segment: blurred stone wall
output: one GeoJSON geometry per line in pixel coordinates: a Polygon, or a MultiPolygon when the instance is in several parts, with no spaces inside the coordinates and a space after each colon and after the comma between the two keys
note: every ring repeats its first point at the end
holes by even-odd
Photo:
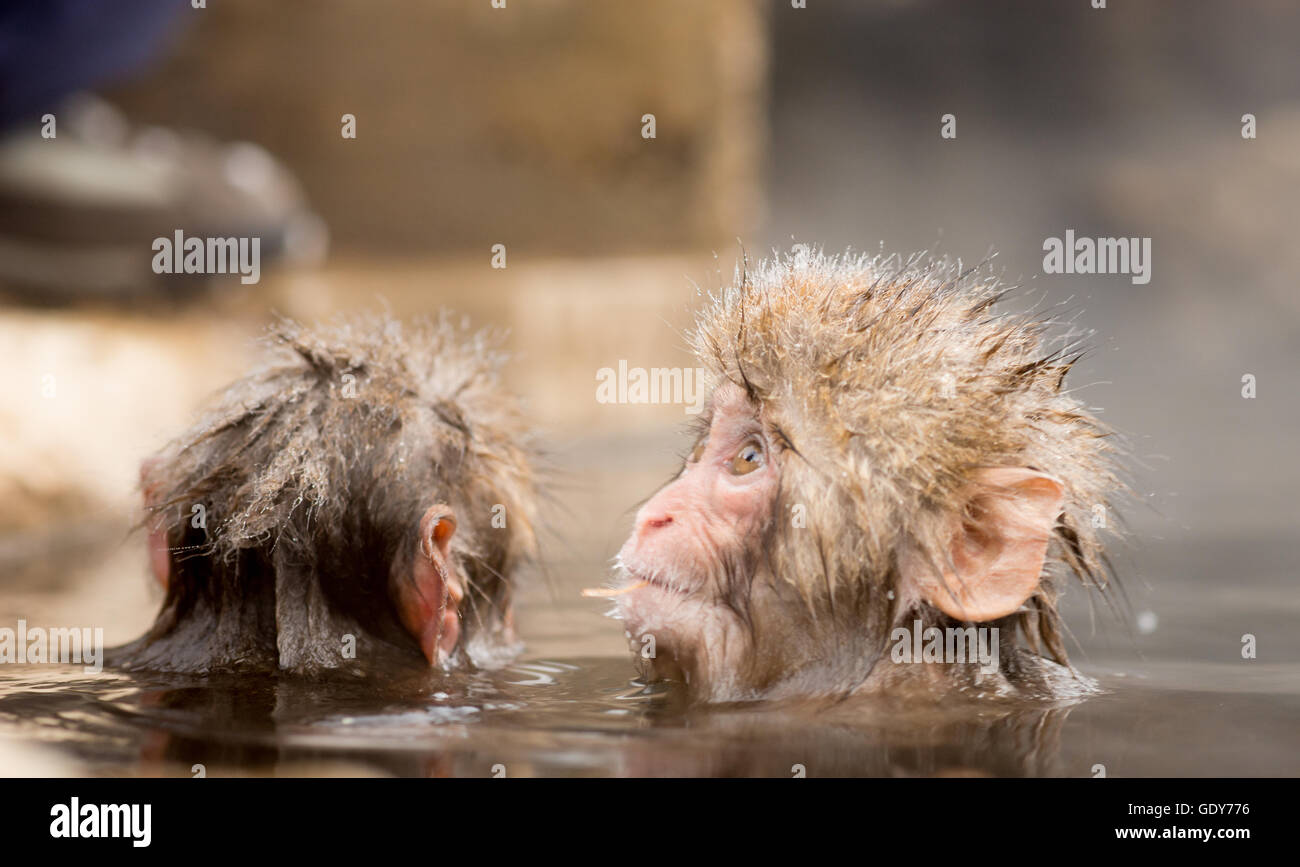
{"type": "Polygon", "coordinates": [[[550,254],[711,249],[750,232],[762,214],[758,182],[763,151],[767,45],[764,8],[752,0],[611,3],[600,0],[511,0],[503,10],[488,3],[410,0],[376,3],[359,0],[220,0],[201,10],[185,9],[189,24],[163,64],[109,94],[134,120],[201,129],[218,137],[255,141],[288,162],[342,247],[414,252],[480,251],[496,243],[550,254]],[[340,117],[347,112],[357,117],[357,139],[342,139],[340,117]],[[643,140],[641,117],[650,112],[657,118],[657,139],[643,140]]]}

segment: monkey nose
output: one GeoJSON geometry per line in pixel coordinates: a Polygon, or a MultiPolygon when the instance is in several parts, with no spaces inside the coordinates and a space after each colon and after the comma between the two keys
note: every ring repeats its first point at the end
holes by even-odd
{"type": "Polygon", "coordinates": [[[671,515],[661,513],[657,514],[652,514],[641,519],[637,528],[636,536],[639,540],[643,540],[652,532],[668,526],[673,523],[673,519],[671,515]]]}

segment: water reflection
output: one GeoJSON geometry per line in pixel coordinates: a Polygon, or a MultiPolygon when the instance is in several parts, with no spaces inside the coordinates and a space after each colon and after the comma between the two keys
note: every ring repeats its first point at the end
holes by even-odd
{"type": "Polygon", "coordinates": [[[625,659],[529,660],[499,671],[468,673],[411,682],[308,681],[275,677],[157,678],[110,674],[91,679],[46,667],[14,668],[0,685],[0,722],[23,737],[54,743],[94,774],[194,775],[267,774],[445,776],[773,776],[1052,775],[1064,773],[1059,757],[1062,728],[1071,708],[1028,704],[952,703],[920,705],[884,700],[844,702],[832,706],[799,704],[688,708],[673,688],[630,681],[631,669],[625,659]]]}

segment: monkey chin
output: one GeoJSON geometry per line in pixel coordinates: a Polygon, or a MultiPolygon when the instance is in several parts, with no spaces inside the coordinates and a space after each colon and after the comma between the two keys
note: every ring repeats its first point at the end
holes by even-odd
{"type": "Polygon", "coordinates": [[[655,681],[677,681],[687,686],[694,701],[724,701],[744,700],[758,697],[743,689],[732,673],[742,671],[751,643],[747,632],[733,611],[708,599],[702,592],[681,590],[668,581],[644,578],[633,572],[620,568],[621,584],[629,589],[617,596],[612,616],[623,621],[632,650],[644,664],[646,678],[655,681]]]}
{"type": "Polygon", "coordinates": [[[1046,659],[1025,648],[1007,647],[1003,666],[992,673],[981,672],[977,664],[891,665],[887,657],[863,668],[861,663],[876,656],[863,629],[847,633],[803,634],[807,640],[796,655],[790,641],[764,645],[754,631],[754,623],[746,623],[728,606],[711,600],[705,592],[679,590],[674,581],[650,579],[619,564],[611,614],[624,622],[629,644],[647,681],[681,684],[691,704],[728,704],[760,701],[793,702],[840,701],[847,698],[900,698],[918,702],[942,702],[960,699],[1042,701],[1071,704],[1101,691],[1096,683],[1071,667],[1046,659]],[[844,656],[845,647],[855,647],[857,652],[844,656]]]}

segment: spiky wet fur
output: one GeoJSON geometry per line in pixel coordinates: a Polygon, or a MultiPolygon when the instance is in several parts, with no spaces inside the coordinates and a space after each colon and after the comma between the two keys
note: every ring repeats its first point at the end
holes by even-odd
{"type": "Polygon", "coordinates": [[[1021,610],[992,624],[1003,631],[1002,669],[1022,680],[1051,680],[1038,655],[1068,664],[1057,607],[1057,582],[1067,572],[1093,588],[1106,588],[1108,573],[1094,514],[1110,514],[1109,498],[1118,488],[1110,433],[1083,404],[1061,388],[1079,349],[1068,335],[1047,349],[1051,318],[993,312],[1004,290],[989,276],[921,257],[829,255],[799,246],[792,253],[738,269],[734,285],[714,297],[699,316],[690,340],[714,387],[728,380],[746,391],[780,452],[781,485],[773,520],[785,523],[786,531],[766,535],[765,568],[798,594],[812,612],[838,608],[865,615],[870,635],[888,636],[893,626],[920,617],[925,626],[960,625],[911,595],[899,582],[898,552],[911,549],[932,566],[948,562],[949,516],[962,513],[969,501],[973,470],[984,467],[1030,467],[1057,480],[1065,488],[1065,508],[1053,530],[1041,587],[1021,610]],[[790,529],[791,508],[806,508],[807,529],[790,529]],[[1031,654],[1013,651],[1022,642],[1031,654]]]}
{"type": "Polygon", "coordinates": [[[509,636],[501,617],[515,572],[535,556],[536,491],[530,427],[498,382],[503,356],[491,334],[471,334],[445,317],[406,329],[387,316],[370,316],[313,329],[285,319],[271,330],[272,362],[228,387],[196,424],[176,439],[147,467],[141,486],[154,492],[154,514],[163,520],[175,570],[157,621],[144,637],[118,651],[115,662],[128,667],[191,672],[373,670],[380,658],[423,664],[418,647],[400,626],[387,592],[389,569],[409,569],[421,516],[436,501],[452,505],[458,520],[450,548],[467,585],[462,611],[463,643],[482,662],[509,636]],[[343,633],[357,635],[357,665],[338,650],[343,633]],[[192,504],[206,509],[207,529],[192,527],[192,504]],[[493,506],[505,507],[506,528],[492,528],[493,506]]]}

